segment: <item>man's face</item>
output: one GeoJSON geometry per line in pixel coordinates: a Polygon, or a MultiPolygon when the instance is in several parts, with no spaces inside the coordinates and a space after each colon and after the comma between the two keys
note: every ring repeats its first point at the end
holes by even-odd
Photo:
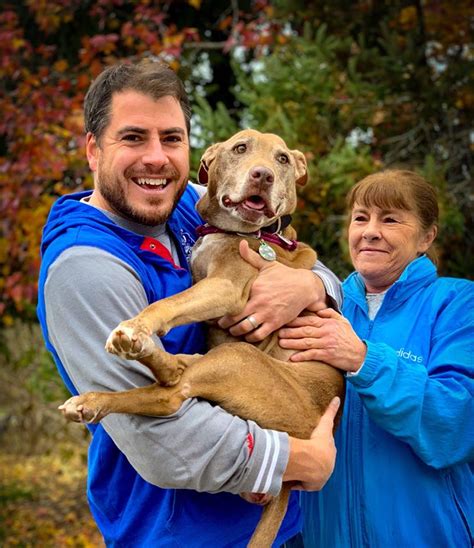
{"type": "Polygon", "coordinates": [[[184,115],[179,102],[169,95],[156,100],[150,96],[131,90],[113,94],[111,106],[110,122],[103,133],[99,145],[91,134],[87,135],[87,154],[90,167],[94,173],[95,189],[91,199],[91,203],[133,221],[148,225],[155,225],[163,223],[168,219],[185,188],[189,172],[189,144],[184,115]]]}

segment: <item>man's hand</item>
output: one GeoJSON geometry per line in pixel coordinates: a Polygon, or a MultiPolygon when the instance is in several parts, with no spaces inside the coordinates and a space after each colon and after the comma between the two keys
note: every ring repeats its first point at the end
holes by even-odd
{"type": "Polygon", "coordinates": [[[321,361],[345,371],[357,371],[363,364],[367,351],[366,345],[355,333],[349,321],[332,309],[319,310],[314,316],[300,316],[279,331],[279,343],[282,348],[300,350],[289,359],[296,362],[313,360],[321,361]]]}
{"type": "Polygon", "coordinates": [[[298,485],[294,488],[309,491],[316,491],[321,490],[333,472],[336,456],[336,449],[333,434],[334,419],[340,406],[340,398],[334,397],[321,419],[308,441],[290,437],[290,455],[287,467],[283,477],[283,481],[297,481],[298,485]]]}
{"type": "Polygon", "coordinates": [[[249,300],[240,315],[232,316],[225,316],[217,322],[222,329],[228,329],[232,335],[237,336],[246,335],[247,342],[259,342],[271,333],[295,319],[301,311],[307,308],[314,310],[326,307],[326,291],[322,282],[312,271],[305,269],[297,269],[289,267],[275,261],[266,261],[257,253],[249,248],[247,241],[243,240],[240,244],[240,253],[243,259],[259,270],[259,274],[252,286],[249,300]],[[247,319],[248,315],[252,317],[257,328],[247,319]]]}
{"type": "Polygon", "coordinates": [[[243,492],[245,493],[240,493],[240,497],[248,502],[262,506],[266,505],[274,498],[271,494],[257,493],[253,493],[243,492]]]}

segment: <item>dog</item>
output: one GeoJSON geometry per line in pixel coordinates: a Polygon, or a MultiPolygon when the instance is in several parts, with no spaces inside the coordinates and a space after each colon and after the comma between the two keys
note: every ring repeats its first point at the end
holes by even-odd
{"type": "MultiPolygon", "coordinates": [[[[133,319],[122,322],[110,335],[105,349],[127,359],[136,359],[150,368],[158,382],[154,385],[118,393],[87,393],[71,398],[60,407],[66,417],[74,421],[99,422],[108,412],[161,416],[176,412],[186,398],[199,397],[218,404],[231,413],[256,422],[262,427],[286,432],[297,438],[308,439],[332,398],[344,396],[344,377],[338,370],[320,362],[287,363],[293,351],[280,348],[275,332],[255,346],[223,332],[215,322],[209,326],[209,352],[204,355],[172,355],[157,347],[150,336],[155,333],[162,337],[173,327],[192,322],[216,320],[224,315],[241,313],[248,299],[251,286],[258,274],[257,269],[242,259],[239,252],[240,241],[244,239],[267,260],[277,260],[290,267],[311,269],[316,260],[316,253],[308,246],[295,240],[296,232],[288,223],[297,201],[296,186],[305,184],[308,177],[306,159],[299,150],[290,150],[280,137],[245,129],[224,142],[211,145],[203,155],[198,175],[199,182],[207,185],[207,192],[198,202],[197,209],[207,224],[200,228],[200,236],[193,249],[191,261],[194,285],[185,291],[152,304],[133,319]],[[272,398],[268,398],[269,383],[272,387],[272,398]]],[[[267,504],[249,545],[253,547],[271,546],[286,512],[291,486],[285,482],[280,493],[267,504]]]]}

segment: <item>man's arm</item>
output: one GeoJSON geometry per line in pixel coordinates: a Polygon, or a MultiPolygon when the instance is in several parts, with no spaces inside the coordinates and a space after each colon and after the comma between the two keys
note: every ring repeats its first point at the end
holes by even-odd
{"type": "Polygon", "coordinates": [[[300,489],[312,491],[322,489],[332,473],[335,464],[336,454],[336,449],[333,435],[334,421],[340,405],[340,398],[334,397],[311,435],[310,440],[304,440],[290,437],[290,454],[288,464],[283,477],[284,481],[298,481],[300,489]]]}
{"type": "Polygon", "coordinates": [[[318,260],[312,268],[312,272],[318,277],[322,284],[320,291],[322,290],[325,294],[320,293],[321,297],[321,303],[325,297],[325,303],[328,307],[333,308],[339,311],[342,307],[343,297],[341,282],[335,274],[320,261],[318,260]]]}
{"type": "MultiPolygon", "coordinates": [[[[260,429],[255,423],[232,416],[207,402],[191,399],[184,403],[178,412],[171,416],[158,418],[116,414],[105,417],[103,426],[140,475],[150,482],[163,487],[192,489],[211,492],[224,491],[235,493],[251,491],[278,493],[281,487],[282,477],[288,461],[289,445],[287,434],[260,429]]],[[[120,391],[151,384],[154,380],[149,370],[139,362],[122,360],[105,352],[104,345],[110,331],[123,319],[132,317],[148,304],[143,288],[137,275],[128,265],[102,250],[86,247],[77,247],[64,252],[50,268],[45,288],[47,320],[50,337],[72,382],[78,391],[120,391]]]]}

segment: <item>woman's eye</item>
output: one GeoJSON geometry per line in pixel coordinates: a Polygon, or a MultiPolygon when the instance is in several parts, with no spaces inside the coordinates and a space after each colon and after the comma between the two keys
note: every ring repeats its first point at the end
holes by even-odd
{"type": "Polygon", "coordinates": [[[387,217],[383,220],[387,223],[395,223],[398,221],[395,218],[391,217],[387,217]]]}
{"type": "Polygon", "coordinates": [[[248,147],[244,144],[237,144],[232,150],[238,154],[242,154],[246,152],[247,148],[248,147]]]}
{"type": "Polygon", "coordinates": [[[353,221],[362,222],[365,220],[365,217],[360,215],[353,217],[353,221]]]}
{"type": "Polygon", "coordinates": [[[279,154],[277,158],[278,162],[282,164],[288,164],[289,162],[289,157],[285,154],[279,154]]]}

